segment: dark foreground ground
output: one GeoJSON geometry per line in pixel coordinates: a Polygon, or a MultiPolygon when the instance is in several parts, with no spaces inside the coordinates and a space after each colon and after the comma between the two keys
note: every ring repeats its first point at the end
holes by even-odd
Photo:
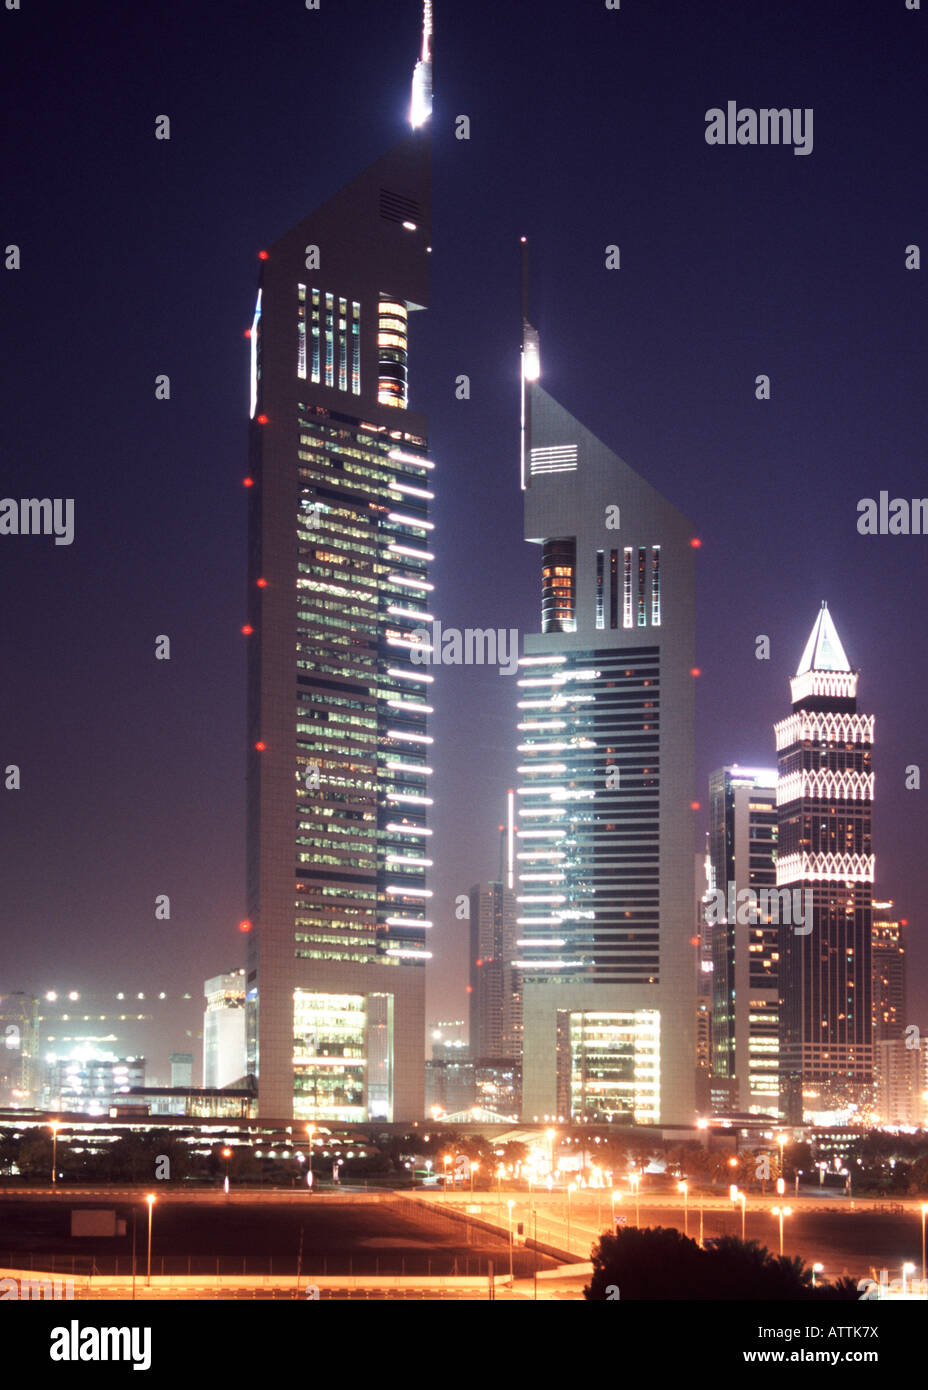
{"type": "MultiPolygon", "coordinates": [[[[295,1200],[171,1201],[154,1205],[152,1229],[152,1274],[295,1274],[299,1266],[304,1274],[486,1275],[491,1260],[497,1274],[509,1273],[509,1239],[417,1206],[406,1199],[329,1199],[323,1196],[303,1194],[295,1200]]],[[[7,1198],[0,1201],[0,1266],[44,1269],[64,1273],[131,1273],[133,1217],[135,1213],[137,1270],[145,1272],[147,1257],[147,1210],[141,1193],[137,1202],[101,1197],[90,1200],[64,1192],[52,1199],[7,1198]],[[69,1213],[78,1207],[112,1208],[128,1223],[125,1237],[71,1238],[69,1213]]],[[[536,1258],[534,1252],[514,1244],[512,1269],[516,1277],[531,1275],[536,1258]]],[[[538,1269],[551,1267],[558,1262],[540,1254],[538,1269]]]]}

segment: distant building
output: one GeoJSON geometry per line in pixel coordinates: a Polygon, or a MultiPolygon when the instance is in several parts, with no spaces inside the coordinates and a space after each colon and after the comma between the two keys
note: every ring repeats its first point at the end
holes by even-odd
{"type": "Polygon", "coordinates": [[[893,901],[873,902],[872,945],[872,981],[874,1040],[875,1046],[885,1040],[902,1038],[908,1020],[906,1016],[906,959],[903,941],[903,929],[906,924],[898,920],[893,912],[893,901]]]}
{"type": "Polygon", "coordinates": [[[760,895],[776,886],[777,804],[777,772],[771,769],[743,769],[736,764],[716,770],[709,778],[709,840],[712,965],[712,1074],[717,1095],[725,1097],[724,1110],[745,1113],[778,1113],[778,926],[772,922],[769,900],[760,895]],[[746,890],[758,896],[749,900],[746,890]],[[753,902],[758,910],[748,911],[753,902]]]}
{"type": "Polygon", "coordinates": [[[47,989],[39,995],[39,1053],[43,1065],[74,1057],[79,1060],[91,1058],[115,1062],[128,1057],[145,1057],[149,1084],[167,1085],[170,1077],[169,1054],[173,1046],[189,1051],[200,1036],[200,1015],[194,995],[187,993],[180,995],[152,988],[115,990],[80,990],[47,989]]]}
{"type": "Polygon", "coordinates": [[[884,1126],[924,1126],[926,1118],[926,1106],[924,1096],[926,1088],[926,1051],[924,1047],[908,1048],[904,1037],[886,1038],[878,1038],[875,1044],[875,1065],[874,1108],[877,1121],[884,1126]]]}
{"type": "Polygon", "coordinates": [[[93,1057],[78,1058],[73,1056],[48,1064],[43,1105],[44,1109],[84,1113],[98,1116],[107,1114],[112,1105],[122,1106],[143,1103],[129,1095],[131,1089],[145,1087],[145,1058],[126,1057],[109,1060],[93,1057]]]}
{"type": "Polygon", "coordinates": [[[429,1025],[428,1033],[430,1054],[434,1059],[458,1057],[470,1054],[467,1039],[467,1022],[462,1020],[439,1020],[429,1025]]]}
{"type": "Polygon", "coordinates": [[[428,1117],[437,1118],[439,1114],[450,1114],[471,1108],[475,1103],[475,1068],[472,1058],[458,1058],[431,1059],[425,1063],[425,1110],[428,1117]]]}
{"type": "Polygon", "coordinates": [[[241,969],[210,978],[204,983],[205,1007],[203,1031],[203,1087],[216,1088],[233,1085],[244,1077],[246,1068],[245,997],[245,970],[241,969]]]}
{"type": "Polygon", "coordinates": [[[0,995],[0,1105],[18,1108],[35,1106],[41,1078],[39,1056],[38,1002],[35,996],[20,992],[0,995]]]}
{"type": "Polygon", "coordinates": [[[178,1088],[183,1087],[192,1088],[193,1060],[193,1053],[172,1053],[169,1058],[171,1069],[171,1088],[178,1088]]]}
{"type": "Polygon", "coordinates": [[[800,929],[781,920],[779,932],[780,976],[780,1114],[787,1123],[826,1123],[868,1109],[873,1099],[873,1028],[871,963],[874,862],[872,839],[874,717],[857,712],[858,673],[851,669],[827,606],[823,603],[791,683],[792,713],[775,726],[778,755],[778,835],[777,886],[811,902],[811,921],[800,929]]]}
{"type": "Polygon", "coordinates": [[[472,887],[469,897],[470,923],[470,1049],[473,1056],[521,1058],[522,1011],[520,973],[513,963],[518,955],[518,936],[516,895],[501,882],[485,882],[472,887]]]}
{"type": "Polygon", "coordinates": [[[482,1110],[506,1116],[518,1117],[521,1109],[521,1066],[518,1061],[508,1058],[480,1058],[474,1060],[474,1080],[475,1104],[482,1110]]]}

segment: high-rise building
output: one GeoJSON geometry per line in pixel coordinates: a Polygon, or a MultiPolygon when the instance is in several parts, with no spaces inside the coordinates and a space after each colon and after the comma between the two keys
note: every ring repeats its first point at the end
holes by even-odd
{"type": "Polygon", "coordinates": [[[434,678],[411,660],[415,630],[429,620],[432,474],[424,416],[410,407],[409,319],[427,303],[430,201],[428,112],[431,98],[431,16],[427,3],[422,55],[415,71],[411,132],[385,155],[261,254],[261,278],[251,335],[252,386],[249,485],[248,902],[247,975],[248,1071],[256,1075],[261,1116],[344,1120],[417,1119],[423,1114],[424,988],[428,897],[429,686],[434,678]]]}
{"type": "Polygon", "coordinates": [[[473,1057],[520,1059],[521,1055],[522,1009],[520,975],[514,963],[518,953],[517,909],[514,892],[503,883],[490,881],[473,886],[469,894],[470,928],[470,1050],[473,1057]]]}
{"type": "Polygon", "coordinates": [[[822,604],[791,685],[792,713],[775,726],[778,761],[778,838],[777,885],[811,903],[811,922],[780,924],[780,1111],[787,1123],[851,1113],[872,1101],[873,1060],[871,984],[871,902],[874,867],[871,830],[874,777],[872,769],[873,716],[857,713],[857,674],[850,666],[826,604],[822,604]]]}
{"type": "Polygon", "coordinates": [[[203,1032],[203,1084],[205,1088],[223,1088],[242,1081],[246,1074],[245,1041],[245,969],[239,969],[206,980],[204,985],[205,1005],[203,1032]]]}
{"type": "Polygon", "coordinates": [[[35,1106],[38,1102],[38,1090],[41,1083],[41,1070],[39,1058],[39,1027],[38,1002],[35,996],[22,992],[0,995],[0,1105],[16,1108],[35,1106]]]}
{"type": "Polygon", "coordinates": [[[712,1074],[716,1091],[727,1081],[727,1108],[738,1113],[778,1113],[778,926],[771,922],[770,890],[776,888],[777,774],[773,770],[743,769],[734,764],[711,773],[709,784],[709,845],[712,922],[712,1074]]]}
{"type": "Polygon", "coordinates": [[[903,934],[906,923],[898,919],[894,913],[892,900],[872,903],[872,1002],[875,1046],[884,1040],[902,1038],[909,1020],[906,1016],[906,959],[903,934]]]}
{"type": "Polygon", "coordinates": [[[695,1107],[695,985],[693,967],[693,591],[694,535],[692,523],[539,386],[539,339],[524,313],[522,359],[522,474],[525,539],[538,546],[541,630],[525,636],[519,679],[516,893],[519,910],[519,967],[523,973],[523,1118],[556,1114],[567,1104],[572,1115],[594,1119],[691,1124],[695,1107]]]}

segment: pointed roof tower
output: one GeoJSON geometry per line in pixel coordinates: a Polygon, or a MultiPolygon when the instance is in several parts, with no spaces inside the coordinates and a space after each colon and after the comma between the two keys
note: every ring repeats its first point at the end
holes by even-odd
{"type": "Polygon", "coordinates": [[[825,600],[821,606],[806,644],[795,676],[790,680],[794,708],[802,707],[831,708],[830,701],[856,701],[857,674],[851,667],[825,600]]]}

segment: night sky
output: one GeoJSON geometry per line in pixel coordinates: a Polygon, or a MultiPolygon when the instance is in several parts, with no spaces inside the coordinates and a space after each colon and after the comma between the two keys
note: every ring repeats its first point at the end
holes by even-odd
{"type": "MultiPolygon", "coordinates": [[[[518,461],[519,235],[531,240],[532,316],[541,333],[542,385],[690,517],[699,538],[697,797],[705,808],[707,774],[722,763],[774,764],[773,722],[789,711],[789,681],[823,598],[860,678],[860,708],[876,715],[875,887],[910,921],[910,1020],[928,1027],[928,947],[924,945],[928,536],[858,536],[859,498],[926,495],[925,270],[905,270],[906,245],[928,246],[924,143],[927,11],[906,11],[904,0],[684,3],[436,0],[432,309],[412,320],[411,404],[427,413],[436,468],[435,612],[446,626],[538,628],[538,550],[522,543],[518,461]],[[705,112],[731,99],[743,107],[813,107],[814,149],[707,146],[705,112]],[[906,765],[921,765],[925,790],[905,790],[906,765]],[[456,374],[471,376],[471,400],[454,399],[456,374]],[[603,267],[609,243],[621,246],[621,271],[603,267]],[[470,116],[471,140],[454,139],[456,115],[470,116]],[[757,374],[770,375],[771,400],[755,400],[757,374]],[[771,637],[771,660],[755,660],[757,635],[771,637]]],[[[0,272],[3,337],[2,496],[74,497],[76,540],[0,536],[3,594],[0,765],[21,765],[22,790],[0,790],[0,991],[108,987],[200,992],[204,977],[243,962],[245,731],[244,637],[247,348],[259,252],[402,136],[420,27],[417,0],[324,0],[316,13],[296,1],[21,4],[0,12],[4,191],[0,243],[21,246],[22,269],[0,272]],[[170,894],[171,921],[155,921],[155,896],[170,894]],[[154,400],[157,374],[170,374],[171,401],[154,400]],[[172,660],[155,661],[157,635],[171,636],[172,660]],[[171,116],[171,141],[153,138],[159,114],[171,116]]],[[[428,1018],[465,1015],[466,925],[453,919],[453,897],[498,870],[498,826],[515,769],[516,679],[478,668],[438,668],[435,692],[435,875],[428,1018]]],[[[705,813],[693,813],[693,850],[703,845],[705,813]]]]}

